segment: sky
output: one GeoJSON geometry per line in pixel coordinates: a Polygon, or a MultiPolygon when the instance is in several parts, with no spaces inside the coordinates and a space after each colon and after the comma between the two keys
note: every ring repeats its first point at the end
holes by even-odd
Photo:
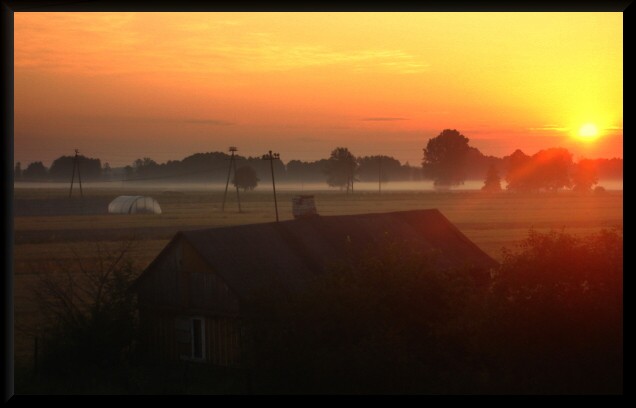
{"type": "Polygon", "coordinates": [[[623,157],[623,13],[485,13],[395,13],[274,13],[61,13],[15,12],[14,17],[15,116],[14,162],[43,161],[46,166],[61,155],[73,155],[76,148],[85,156],[100,159],[114,167],[132,164],[136,158],[149,157],[160,163],[201,152],[224,151],[235,145],[243,156],[260,156],[270,150],[279,153],[282,161],[326,159],[335,147],[346,147],[356,156],[384,154],[419,166],[426,143],[445,129],[457,129],[483,154],[504,157],[519,148],[529,155],[550,147],[567,147],[575,158],[623,157]]]}

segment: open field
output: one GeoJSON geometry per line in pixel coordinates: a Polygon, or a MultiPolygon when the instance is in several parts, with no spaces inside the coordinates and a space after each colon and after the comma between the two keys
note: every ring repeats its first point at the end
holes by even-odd
{"type": "MultiPolygon", "coordinates": [[[[14,245],[13,252],[16,336],[16,358],[29,358],[33,351],[33,341],[28,329],[37,322],[37,310],[31,296],[31,290],[36,280],[35,273],[52,259],[74,258],[73,252],[84,258],[93,257],[97,246],[114,247],[122,240],[133,237],[137,240],[134,255],[140,269],[145,267],[159,252],[176,232],[180,230],[276,221],[272,191],[263,185],[255,192],[241,193],[241,214],[238,210],[235,191],[229,190],[225,211],[221,211],[223,190],[172,190],[156,188],[135,190],[134,195],[149,195],[157,199],[164,212],[160,215],[107,215],[107,204],[119,194],[133,194],[130,190],[123,192],[115,188],[85,188],[83,205],[77,192],[71,200],[66,189],[14,189],[14,245]]],[[[567,192],[529,195],[506,193],[486,196],[478,191],[447,192],[415,191],[361,191],[349,195],[336,191],[305,191],[301,194],[314,194],[319,214],[330,215],[383,212],[418,209],[437,208],[466,235],[491,256],[500,260],[502,247],[512,248],[532,228],[539,231],[562,229],[572,234],[583,235],[610,228],[623,228],[623,192],[618,191],[582,196],[567,192]]],[[[277,195],[280,220],[292,219],[291,198],[301,192],[282,189],[277,195]]]]}

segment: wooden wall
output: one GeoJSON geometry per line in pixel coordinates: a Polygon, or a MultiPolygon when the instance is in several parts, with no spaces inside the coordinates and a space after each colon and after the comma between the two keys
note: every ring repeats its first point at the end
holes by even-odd
{"type": "Polygon", "coordinates": [[[142,345],[151,357],[166,361],[179,361],[182,355],[191,353],[190,318],[203,318],[205,322],[205,362],[222,366],[234,366],[240,363],[240,327],[238,298],[223,281],[203,260],[190,244],[184,238],[174,241],[154,264],[138,287],[138,295],[142,340],[142,345]]]}

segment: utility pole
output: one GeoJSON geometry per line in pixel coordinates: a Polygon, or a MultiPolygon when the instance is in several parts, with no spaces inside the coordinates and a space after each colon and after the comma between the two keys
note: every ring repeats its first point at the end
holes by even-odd
{"type": "Polygon", "coordinates": [[[279,155],[278,153],[274,153],[270,150],[268,154],[263,155],[262,158],[264,160],[269,160],[270,162],[271,171],[273,188],[275,205],[276,215],[276,222],[279,222],[279,219],[277,207],[277,203],[275,185],[274,172],[273,165],[273,161],[279,159],[279,155]]]}
{"type": "Polygon", "coordinates": [[[378,156],[378,174],[379,190],[379,194],[381,194],[381,177],[382,173],[381,168],[381,164],[382,156],[378,156]]]}
{"type": "MultiPolygon", "coordinates": [[[[238,149],[232,145],[229,149],[230,153],[231,153],[226,184],[223,200],[222,207],[222,211],[224,211],[228,188],[230,179],[231,171],[234,170],[234,174],[236,178],[236,173],[235,158],[234,154],[238,149]]],[[[238,205],[239,213],[242,212],[241,209],[239,191],[238,184],[236,184],[236,189],[238,205]]]]}
{"type": "Polygon", "coordinates": [[[73,162],[73,169],[71,182],[69,194],[69,198],[71,198],[73,189],[73,185],[75,176],[75,171],[77,168],[78,180],[79,180],[80,192],[81,197],[83,198],[83,194],[81,178],[79,162],[79,150],[75,148],[75,154],[73,162]]]}

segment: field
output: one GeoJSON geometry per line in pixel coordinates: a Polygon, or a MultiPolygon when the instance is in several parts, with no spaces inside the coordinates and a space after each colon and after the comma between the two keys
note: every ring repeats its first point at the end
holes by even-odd
{"type": "MultiPolygon", "coordinates": [[[[137,241],[134,254],[139,270],[143,269],[179,230],[194,229],[276,221],[273,193],[264,186],[253,192],[241,193],[241,210],[239,214],[235,191],[229,191],[225,211],[221,211],[223,189],[167,188],[141,188],[134,191],[135,195],[150,195],[158,201],[163,211],[162,215],[107,215],[107,204],[118,195],[133,193],[115,188],[93,188],[85,185],[83,202],[75,190],[72,199],[68,199],[68,190],[63,188],[14,188],[14,244],[13,248],[16,361],[28,361],[33,353],[32,327],[37,324],[37,309],[32,297],[32,288],[36,280],[36,272],[46,269],[46,263],[54,259],[72,259],[76,254],[83,258],[94,257],[97,246],[114,247],[124,239],[133,238],[137,241]]],[[[347,194],[337,191],[320,190],[310,191],[305,188],[302,194],[314,194],[318,211],[322,216],[437,208],[469,238],[493,258],[500,260],[502,247],[512,248],[532,229],[543,231],[556,229],[579,235],[585,235],[604,229],[623,228],[623,192],[619,190],[599,194],[579,195],[568,192],[533,194],[511,194],[485,195],[478,191],[457,191],[447,192],[392,190],[381,192],[369,190],[347,194]]],[[[299,191],[282,187],[277,195],[279,220],[292,220],[291,200],[299,191]]]]}

